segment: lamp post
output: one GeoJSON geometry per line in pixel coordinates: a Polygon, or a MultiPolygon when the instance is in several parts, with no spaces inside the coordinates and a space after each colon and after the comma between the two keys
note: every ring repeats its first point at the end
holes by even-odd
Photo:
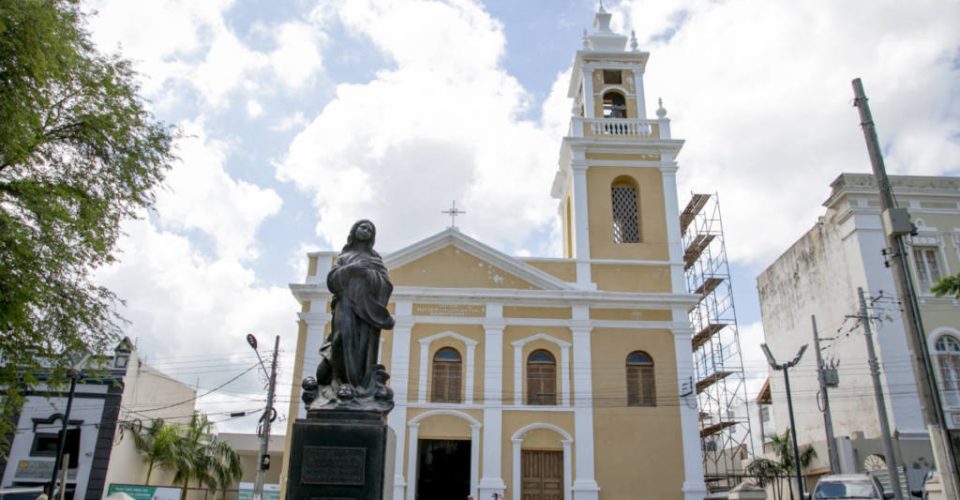
{"type": "Polygon", "coordinates": [[[789,374],[788,370],[798,364],[804,353],[807,348],[807,344],[802,345],[799,351],[793,360],[787,363],[778,364],[766,344],[762,342],[761,347],[766,357],[771,368],[777,371],[783,371],[784,375],[792,442],[792,449],[794,458],[796,478],[798,486],[799,497],[804,499],[804,492],[799,451],[797,442],[797,438],[789,379],[789,374]]]}
{"type": "MultiPolygon", "coordinates": [[[[253,500],[261,500],[263,492],[265,471],[269,468],[270,463],[269,454],[269,443],[271,424],[274,414],[273,407],[275,391],[277,362],[280,337],[276,336],[270,373],[266,406],[262,419],[262,427],[260,449],[257,466],[257,472],[254,487],[253,500]]],[[[256,353],[262,368],[266,374],[266,368],[257,349],[257,338],[252,334],[247,334],[246,340],[256,353]]]]}
{"type": "MultiPolygon", "coordinates": [[[[70,387],[65,411],[62,420],[62,424],[50,484],[50,496],[52,497],[56,488],[59,470],[62,465],[64,451],[66,444],[67,433],[69,425],[69,421],[76,389],[77,381],[82,372],[82,367],[90,356],[90,353],[85,353],[83,357],[70,368],[67,373],[70,380],[70,387]]],[[[66,488],[65,480],[61,487],[66,488]]]]}

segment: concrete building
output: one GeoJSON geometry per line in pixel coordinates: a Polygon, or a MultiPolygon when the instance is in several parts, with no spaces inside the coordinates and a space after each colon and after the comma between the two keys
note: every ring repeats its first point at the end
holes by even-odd
{"type": "MultiPolygon", "coordinates": [[[[871,174],[842,174],[831,184],[832,192],[824,204],[826,211],[820,221],[758,277],[763,327],[767,342],[777,359],[791,359],[802,344],[813,344],[811,315],[816,315],[825,358],[838,360],[839,386],[828,391],[843,471],[861,471],[882,468],[885,462],[862,328],[850,316],[858,313],[857,287],[862,287],[871,299],[875,344],[881,367],[882,383],[897,459],[907,469],[912,489],[916,489],[919,475],[934,463],[921,409],[893,278],[881,251],[886,247],[880,216],[878,190],[871,174]]],[[[941,177],[890,176],[898,205],[908,208],[918,233],[909,242],[911,270],[916,281],[923,321],[953,439],[957,443],[960,426],[960,310],[956,299],[934,297],[929,291],[931,284],[942,276],[960,272],[960,178],[941,177]]],[[[818,409],[815,357],[810,350],[790,376],[799,442],[816,445],[819,457],[811,472],[825,471],[828,459],[822,415],[818,409]]],[[[770,383],[775,422],[785,426],[788,421],[782,374],[770,372],[770,383]]]]}
{"type": "MultiPolygon", "coordinates": [[[[67,498],[101,499],[111,483],[117,482],[141,484],[146,474],[146,466],[137,453],[129,436],[132,422],[143,421],[149,424],[148,418],[168,418],[192,414],[195,391],[141,363],[129,339],[123,339],[111,355],[95,366],[86,365],[78,379],[67,428],[64,465],[67,471],[67,498]],[[148,417],[140,412],[172,402],[177,403],[161,411],[147,413],[148,417]]],[[[50,482],[67,402],[66,387],[56,391],[42,384],[26,394],[26,402],[16,418],[16,431],[11,442],[7,462],[0,462],[0,475],[2,487],[23,486],[40,486],[50,482]]],[[[154,473],[158,481],[163,479],[163,473],[154,473]]]]}
{"type": "MultiPolygon", "coordinates": [[[[574,102],[568,135],[563,140],[553,190],[563,224],[563,258],[515,258],[451,228],[383,257],[395,287],[390,307],[396,319],[395,329],[383,333],[379,360],[389,370],[397,404],[388,419],[397,436],[394,499],[475,498],[539,499],[702,499],[705,495],[696,398],[692,391],[692,333],[687,312],[697,299],[685,289],[676,181],[677,157],[684,142],[671,137],[666,111],[661,106],[655,119],[648,119],[642,82],[649,54],[637,49],[636,41],[610,31],[610,15],[601,8],[575,57],[568,95],[574,102]]],[[[330,321],[325,277],[337,252],[311,252],[306,280],[290,286],[301,307],[295,373],[302,378],[313,374],[330,321]]],[[[289,416],[303,416],[299,384],[294,385],[289,416]]]]}

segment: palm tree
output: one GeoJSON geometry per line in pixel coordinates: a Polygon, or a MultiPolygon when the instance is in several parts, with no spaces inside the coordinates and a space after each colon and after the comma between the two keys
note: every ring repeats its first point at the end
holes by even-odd
{"type": "MultiPolygon", "coordinates": [[[[781,435],[776,435],[771,436],[771,443],[773,450],[778,458],[782,473],[789,477],[795,467],[792,446],[791,431],[789,428],[781,435]]],[[[812,461],[817,456],[816,451],[812,446],[806,445],[798,450],[801,468],[806,468],[812,461]]],[[[792,486],[792,480],[787,481],[791,500],[795,499],[792,486]]]]}
{"type": "Polygon", "coordinates": [[[145,458],[148,462],[148,468],[144,485],[149,485],[152,472],[158,466],[163,468],[172,466],[174,462],[174,452],[176,443],[179,438],[177,427],[167,424],[161,419],[155,419],[147,429],[132,433],[135,447],[145,458]]]}
{"type": "Polygon", "coordinates": [[[175,470],[174,484],[183,484],[183,489],[181,493],[181,500],[185,500],[191,479],[195,479],[200,487],[204,485],[209,485],[214,482],[209,473],[210,469],[209,457],[206,451],[212,440],[210,435],[213,425],[204,414],[195,411],[187,424],[179,427],[179,438],[175,447],[173,466],[175,470]]]}
{"type": "Polygon", "coordinates": [[[228,487],[239,480],[242,476],[242,472],[239,454],[230,447],[226,442],[218,440],[214,440],[207,446],[206,451],[210,468],[210,476],[213,481],[209,486],[221,490],[222,498],[226,499],[226,491],[228,487]]]}
{"type": "Polygon", "coordinates": [[[778,462],[765,458],[756,458],[747,465],[746,472],[755,478],[757,486],[764,488],[768,485],[771,485],[771,490],[775,500],[782,500],[782,482],[779,480],[782,475],[782,465],[778,462]]]}

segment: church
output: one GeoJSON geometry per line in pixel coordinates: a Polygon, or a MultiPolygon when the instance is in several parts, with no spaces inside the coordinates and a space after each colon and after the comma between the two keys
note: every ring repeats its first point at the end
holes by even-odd
{"type": "MultiPolygon", "coordinates": [[[[649,53],[638,50],[636,40],[610,30],[610,15],[601,7],[575,58],[568,94],[574,103],[568,134],[563,138],[556,175],[550,190],[558,202],[563,231],[563,258],[511,257],[452,228],[382,257],[395,288],[389,306],[397,324],[382,334],[379,359],[389,373],[396,404],[387,421],[396,434],[393,487],[394,500],[465,499],[551,500],[702,499],[705,495],[688,312],[697,299],[686,292],[676,183],[677,161],[683,141],[671,137],[669,120],[661,105],[652,119],[647,116],[643,79],[649,53]]],[[[300,306],[294,380],[313,375],[331,319],[325,278],[338,252],[310,252],[306,280],[290,287],[300,306]]],[[[293,385],[288,425],[305,414],[298,384],[293,385]]],[[[287,464],[285,456],[280,483],[285,483],[287,464]]]]}

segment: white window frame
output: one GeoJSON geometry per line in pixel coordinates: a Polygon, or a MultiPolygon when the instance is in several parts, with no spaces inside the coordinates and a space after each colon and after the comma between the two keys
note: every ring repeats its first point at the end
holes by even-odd
{"type": "Polygon", "coordinates": [[[956,388],[948,391],[945,387],[944,372],[942,365],[942,359],[948,356],[956,356],[959,364],[960,362],[960,352],[948,352],[942,351],[937,348],[937,344],[944,338],[949,337],[960,346],[960,331],[946,327],[942,327],[935,330],[929,337],[929,348],[932,353],[935,360],[935,371],[938,390],[940,391],[943,403],[946,408],[960,408],[960,367],[958,367],[954,376],[953,384],[956,388]]]}
{"type": "Polygon", "coordinates": [[[928,238],[924,238],[922,243],[913,243],[910,250],[911,262],[914,271],[916,284],[919,295],[933,295],[930,290],[938,280],[945,276],[946,270],[944,266],[945,260],[942,255],[941,247],[935,239],[931,242],[928,238]],[[931,252],[936,263],[936,277],[934,277],[927,258],[926,252],[931,252]],[[929,278],[926,280],[922,279],[925,276],[929,278]]]}

